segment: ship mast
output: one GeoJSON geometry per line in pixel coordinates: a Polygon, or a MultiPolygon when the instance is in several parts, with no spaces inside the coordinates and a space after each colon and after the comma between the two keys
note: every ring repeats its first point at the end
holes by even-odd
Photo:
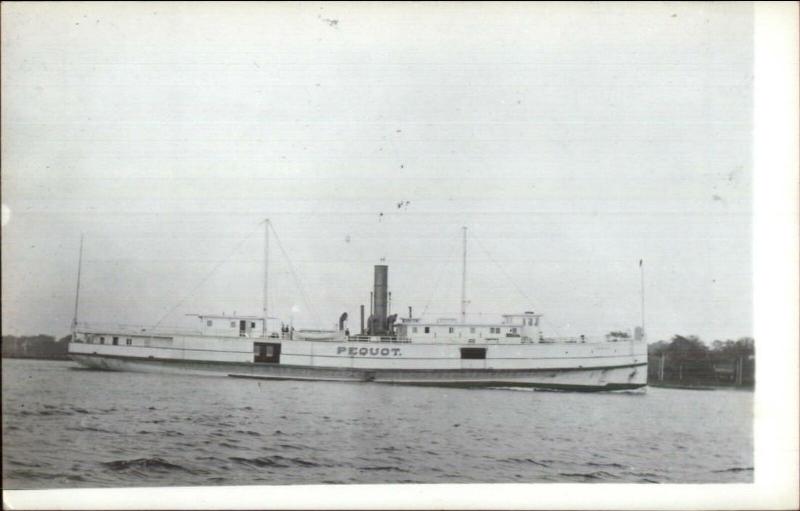
{"type": "Polygon", "coordinates": [[[269,252],[269,238],[270,220],[265,218],[264,259],[263,282],[263,313],[262,336],[267,337],[268,309],[268,274],[269,252]]]}
{"type": "Polygon", "coordinates": [[[467,302],[466,297],[466,273],[467,251],[467,226],[462,226],[463,234],[463,242],[462,265],[462,275],[461,298],[461,322],[466,324],[466,306],[467,302]]]}
{"type": "Polygon", "coordinates": [[[81,234],[80,243],[79,255],[78,268],[76,290],[76,295],[75,300],[74,311],[72,323],[72,332],[71,341],[75,342],[77,330],[77,322],[78,314],[79,298],[81,275],[82,263],[83,241],[83,234],[81,234]]]}

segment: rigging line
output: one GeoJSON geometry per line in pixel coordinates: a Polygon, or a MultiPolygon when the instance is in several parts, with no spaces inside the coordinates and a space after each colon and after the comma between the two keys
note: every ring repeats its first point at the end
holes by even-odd
{"type": "Polygon", "coordinates": [[[218,261],[209,273],[182,299],[171,309],[158,320],[151,328],[151,330],[156,328],[168,317],[191,297],[195,295],[196,291],[201,288],[204,283],[226,262],[232,258],[238,251],[241,246],[247,239],[251,237],[256,230],[259,229],[261,224],[259,222],[253,230],[249,232],[241,239],[237,243],[228,256],[218,261]]]}
{"type": "Polygon", "coordinates": [[[493,262],[508,280],[520,295],[532,305],[533,305],[533,301],[516,283],[508,274],[502,266],[495,260],[484,246],[478,237],[473,233],[472,238],[477,242],[479,247],[483,250],[491,262],[493,262]]]}
{"type": "Polygon", "coordinates": [[[295,271],[290,257],[284,248],[280,238],[270,222],[270,228],[274,235],[280,249],[287,261],[289,268],[304,302],[309,311],[316,321],[319,326],[322,326],[323,324],[315,308],[311,306],[310,301],[308,300],[301,282],[295,271]]]}
{"type": "MultiPolygon", "coordinates": [[[[452,244],[449,252],[446,257],[442,260],[441,271],[438,272],[438,276],[434,285],[433,291],[429,296],[428,300],[422,311],[421,317],[424,317],[433,299],[438,291],[444,275],[446,273],[444,270],[446,265],[450,264],[450,257],[453,253],[458,244],[452,244]]],[[[454,237],[449,239],[452,240],[457,239],[454,237]]]]}
{"type": "MultiPolygon", "coordinates": [[[[503,266],[498,263],[484,246],[478,237],[473,232],[472,237],[477,242],[478,246],[482,249],[489,259],[490,261],[494,263],[521,296],[532,306],[534,306],[534,302],[516,283],[508,274],[503,267],[503,266]]],[[[554,326],[550,325],[550,327],[556,334],[559,338],[561,335],[559,332],[554,326]]]]}

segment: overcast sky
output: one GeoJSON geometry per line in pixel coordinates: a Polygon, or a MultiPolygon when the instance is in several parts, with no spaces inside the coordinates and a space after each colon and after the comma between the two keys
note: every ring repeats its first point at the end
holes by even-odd
{"type": "Polygon", "coordinates": [[[752,183],[752,7],[747,4],[216,4],[9,4],[2,6],[2,333],[66,335],[72,318],[80,234],[86,233],[79,320],[154,325],[185,324],[187,313],[261,314],[263,218],[270,218],[291,261],[291,268],[273,236],[270,271],[270,313],[309,326],[331,326],[345,310],[357,324],[359,304],[369,304],[373,264],[387,263],[394,312],[456,317],[460,308],[461,226],[469,227],[467,290],[471,320],[531,309],[544,313],[546,335],[601,335],[613,329],[630,329],[640,322],[639,259],[645,259],[646,326],[651,341],[692,333],[708,341],[752,335],[751,207],[752,183]]]}

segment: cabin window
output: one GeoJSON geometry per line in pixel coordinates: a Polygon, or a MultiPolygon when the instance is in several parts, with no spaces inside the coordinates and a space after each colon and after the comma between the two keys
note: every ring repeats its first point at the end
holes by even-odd
{"type": "Polygon", "coordinates": [[[119,338],[117,337],[113,337],[112,344],[114,345],[118,345],[119,341],[119,338]]]}
{"type": "Polygon", "coordinates": [[[87,339],[87,343],[89,344],[93,344],[94,340],[93,342],[93,338],[92,336],[88,336],[87,339]]]}
{"type": "Polygon", "coordinates": [[[476,330],[475,327],[470,327],[470,333],[475,333],[476,330]]]}
{"type": "Polygon", "coordinates": [[[516,327],[512,327],[511,329],[510,327],[510,333],[516,333],[517,331],[516,327]]]}
{"type": "Polygon", "coordinates": [[[532,326],[533,325],[533,321],[530,317],[527,321],[528,322],[528,326],[532,326]]]}
{"type": "Polygon", "coordinates": [[[449,327],[448,332],[450,333],[454,333],[454,329],[453,327],[449,327]]]}
{"type": "Polygon", "coordinates": [[[126,345],[132,345],[132,340],[131,338],[127,338],[126,341],[126,345]]]}
{"type": "Polygon", "coordinates": [[[236,326],[236,322],[235,321],[231,321],[230,323],[230,327],[233,328],[237,327],[236,326]]]}
{"type": "Polygon", "coordinates": [[[251,322],[251,328],[255,328],[256,327],[256,323],[255,322],[251,322]]]}
{"type": "Polygon", "coordinates": [[[461,355],[461,359],[486,359],[486,348],[460,348],[461,355]]]}
{"type": "Polygon", "coordinates": [[[211,320],[207,320],[206,324],[208,325],[206,326],[210,326],[209,327],[213,325],[213,321],[211,320]]]}
{"type": "Polygon", "coordinates": [[[430,327],[426,327],[428,326],[424,327],[424,333],[430,333],[430,327]]]}
{"type": "Polygon", "coordinates": [[[105,339],[103,338],[105,337],[100,337],[100,344],[104,344],[105,339]]]}
{"type": "Polygon", "coordinates": [[[412,333],[417,333],[418,329],[417,327],[412,327],[412,333]]]}

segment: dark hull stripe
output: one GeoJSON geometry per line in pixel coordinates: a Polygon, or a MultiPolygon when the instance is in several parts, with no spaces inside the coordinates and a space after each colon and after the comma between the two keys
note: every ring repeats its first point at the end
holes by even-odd
{"type": "MultiPolygon", "coordinates": [[[[479,388],[502,387],[517,387],[534,388],[548,390],[564,390],[584,392],[591,392],[621,390],[632,390],[645,387],[647,383],[633,384],[612,383],[601,385],[557,384],[488,380],[455,381],[451,382],[446,380],[436,381],[383,381],[376,375],[375,379],[369,379],[364,381],[394,385],[423,386],[457,388],[479,388]]],[[[308,380],[305,378],[279,377],[227,374],[231,378],[264,380],[287,381],[308,380]]]]}

